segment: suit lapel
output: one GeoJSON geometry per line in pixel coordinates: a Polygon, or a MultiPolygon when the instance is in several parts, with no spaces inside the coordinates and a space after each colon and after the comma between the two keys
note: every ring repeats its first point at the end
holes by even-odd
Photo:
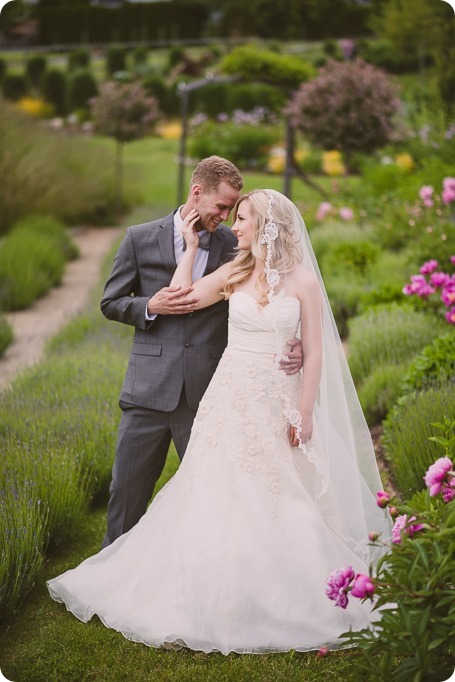
{"type": "Polygon", "coordinates": [[[174,230],[173,213],[164,218],[160,225],[160,230],[157,235],[157,238],[163,264],[171,275],[173,274],[177,266],[174,248],[174,230]]]}
{"type": "Polygon", "coordinates": [[[211,235],[209,254],[207,264],[204,273],[206,275],[212,272],[217,269],[225,241],[225,237],[222,232],[216,232],[211,235]]]}

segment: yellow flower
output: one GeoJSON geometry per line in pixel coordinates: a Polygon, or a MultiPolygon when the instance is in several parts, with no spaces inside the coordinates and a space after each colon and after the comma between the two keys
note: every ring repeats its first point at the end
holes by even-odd
{"type": "MultiPolygon", "coordinates": [[[[268,160],[268,168],[272,173],[281,174],[285,171],[286,150],[280,146],[276,146],[271,148],[268,160]]],[[[295,162],[300,163],[310,154],[308,150],[297,149],[294,153],[294,158],[295,162]]]]}
{"type": "Polygon", "coordinates": [[[159,135],[165,139],[169,140],[173,140],[180,139],[182,132],[182,127],[180,122],[177,121],[173,122],[169,122],[157,127],[157,131],[159,135]]]}
{"type": "Polygon", "coordinates": [[[341,153],[336,150],[331,151],[323,152],[322,159],[322,168],[325,174],[331,176],[340,176],[345,174],[346,170],[343,162],[341,153]]]}
{"type": "Polygon", "coordinates": [[[47,117],[52,115],[53,107],[48,103],[41,99],[29,97],[25,97],[20,99],[16,106],[19,109],[28,115],[35,117],[47,117]]]}
{"type": "Polygon", "coordinates": [[[280,146],[275,146],[271,148],[270,153],[268,160],[268,168],[272,173],[279,174],[283,173],[285,166],[285,149],[280,146]]]}
{"type": "Polygon", "coordinates": [[[404,171],[409,171],[413,169],[414,165],[414,161],[412,157],[409,153],[402,153],[395,156],[395,163],[397,167],[404,171]]]}

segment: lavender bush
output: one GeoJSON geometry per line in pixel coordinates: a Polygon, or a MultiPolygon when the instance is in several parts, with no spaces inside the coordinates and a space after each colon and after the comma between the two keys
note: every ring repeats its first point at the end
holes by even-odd
{"type": "Polygon", "coordinates": [[[314,144],[328,150],[340,150],[348,157],[355,152],[364,152],[369,153],[382,146],[392,138],[394,131],[393,118],[399,107],[399,102],[395,88],[384,72],[360,60],[349,62],[330,61],[326,67],[322,68],[318,77],[308,83],[302,84],[292,98],[287,108],[287,112],[296,127],[300,129],[314,144]]]}

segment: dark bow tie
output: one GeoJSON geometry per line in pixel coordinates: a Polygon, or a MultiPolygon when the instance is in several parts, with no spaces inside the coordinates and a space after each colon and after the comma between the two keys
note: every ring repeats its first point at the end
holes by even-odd
{"type": "MultiPolygon", "coordinates": [[[[210,247],[210,233],[206,231],[203,232],[203,233],[199,235],[199,242],[198,247],[208,251],[210,247]]],[[[183,251],[187,250],[186,249],[186,243],[184,239],[183,241],[183,251]]]]}

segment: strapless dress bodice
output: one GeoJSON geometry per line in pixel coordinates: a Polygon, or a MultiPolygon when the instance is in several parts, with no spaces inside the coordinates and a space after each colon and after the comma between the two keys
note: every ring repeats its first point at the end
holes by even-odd
{"type": "Polygon", "coordinates": [[[275,357],[278,350],[283,350],[286,342],[293,338],[296,334],[300,318],[300,302],[296,297],[284,296],[276,299],[271,303],[265,306],[260,306],[252,296],[242,291],[235,291],[229,299],[229,318],[228,347],[230,351],[271,357],[275,357]]]}

